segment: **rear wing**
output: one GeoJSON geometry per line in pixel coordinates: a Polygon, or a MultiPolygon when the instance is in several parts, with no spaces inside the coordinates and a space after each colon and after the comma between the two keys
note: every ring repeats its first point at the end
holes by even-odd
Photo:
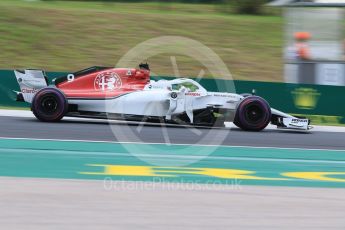
{"type": "Polygon", "coordinates": [[[30,103],[31,103],[34,96],[39,90],[48,86],[48,82],[44,72],[43,70],[39,70],[27,69],[25,70],[15,70],[14,72],[18,83],[20,88],[20,92],[16,92],[17,94],[17,101],[24,101],[30,103]]]}

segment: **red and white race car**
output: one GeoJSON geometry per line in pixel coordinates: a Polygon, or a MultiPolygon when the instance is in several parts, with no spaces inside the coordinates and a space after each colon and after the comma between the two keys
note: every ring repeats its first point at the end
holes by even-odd
{"type": "Polygon", "coordinates": [[[270,122],[279,128],[307,130],[311,128],[309,120],[295,117],[272,108],[263,98],[252,95],[242,95],[231,93],[209,92],[197,82],[191,79],[180,78],[172,80],[162,80],[156,81],[150,80],[150,70],[148,64],[140,64],[138,68],[117,68],[93,67],[83,70],[55,79],[53,85],[48,86],[47,78],[43,70],[14,70],[21,92],[17,92],[17,100],[30,103],[33,114],[41,121],[54,122],[61,120],[65,116],[74,116],[96,118],[120,119],[140,121],[160,121],[183,124],[213,126],[222,125],[227,121],[233,121],[235,125],[245,130],[258,131],[264,129],[270,122]]]}

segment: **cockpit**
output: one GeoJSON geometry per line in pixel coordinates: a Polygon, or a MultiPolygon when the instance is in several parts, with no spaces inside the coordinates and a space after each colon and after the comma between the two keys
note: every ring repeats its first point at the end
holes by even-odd
{"type": "Polygon", "coordinates": [[[170,81],[172,91],[173,90],[179,91],[182,87],[187,88],[189,92],[206,92],[206,89],[205,89],[197,82],[191,79],[181,78],[183,79],[177,79],[170,81]]]}

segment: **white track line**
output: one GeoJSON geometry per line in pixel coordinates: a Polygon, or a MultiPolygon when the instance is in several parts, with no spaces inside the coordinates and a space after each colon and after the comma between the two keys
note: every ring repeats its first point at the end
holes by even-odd
{"type": "MultiPolygon", "coordinates": [[[[6,110],[0,109],[0,116],[15,117],[35,118],[31,111],[27,110],[6,110]]],[[[314,126],[314,128],[310,131],[329,132],[345,132],[345,127],[333,126],[314,126]]],[[[101,122],[120,123],[132,123],[134,122],[120,121],[112,121],[104,119],[97,119],[83,118],[69,117],[65,117],[64,120],[77,120],[84,121],[101,122]]],[[[226,128],[232,128],[237,127],[231,122],[225,122],[226,128]]],[[[277,130],[276,126],[269,124],[266,129],[273,130],[277,130]]],[[[284,131],[288,131],[286,132],[292,131],[296,131],[294,130],[281,130],[284,131]]],[[[174,126],[176,125],[171,125],[174,126]]]]}
{"type": "Polygon", "coordinates": [[[193,155],[165,154],[156,154],[140,153],[112,152],[98,152],[94,151],[88,152],[82,152],[74,150],[52,150],[46,151],[46,149],[42,150],[42,149],[37,150],[27,149],[7,149],[9,148],[1,149],[0,147],[0,153],[11,153],[20,151],[20,153],[29,154],[40,152],[44,152],[45,154],[60,155],[66,155],[70,156],[72,155],[91,156],[95,156],[95,155],[104,157],[121,156],[128,157],[132,156],[139,157],[151,158],[160,159],[188,159],[190,160],[207,158],[208,160],[237,161],[256,161],[283,162],[306,163],[338,164],[345,164],[345,160],[317,160],[309,159],[287,158],[283,158],[261,157],[241,157],[227,156],[193,155]]]}

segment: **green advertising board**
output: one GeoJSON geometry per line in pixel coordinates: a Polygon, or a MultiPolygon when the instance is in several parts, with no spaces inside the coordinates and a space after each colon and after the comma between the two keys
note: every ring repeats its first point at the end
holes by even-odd
{"type": "MultiPolygon", "coordinates": [[[[227,91],[229,83],[234,83],[234,92],[239,93],[251,93],[254,88],[257,95],[266,99],[272,107],[285,112],[297,115],[310,117],[313,123],[322,124],[345,124],[345,87],[339,86],[326,86],[316,85],[296,84],[249,81],[233,81],[217,79],[212,79],[204,78],[198,82],[209,91],[227,91]]],[[[15,101],[16,94],[12,91],[20,91],[14,75],[13,71],[9,70],[2,70],[0,73],[0,107],[28,107],[28,104],[15,101]]],[[[48,72],[47,74],[50,81],[55,78],[67,74],[62,72],[48,72]]],[[[157,77],[156,79],[168,78],[166,77],[157,77]]]]}
{"type": "Polygon", "coordinates": [[[279,110],[296,115],[305,116],[311,119],[313,123],[322,124],[345,124],[345,107],[343,103],[345,99],[345,87],[339,86],[328,86],[314,85],[298,84],[276,83],[257,82],[237,81],[235,84],[238,92],[251,92],[251,89],[256,89],[257,95],[261,96],[269,102],[271,106],[279,110]]]}

